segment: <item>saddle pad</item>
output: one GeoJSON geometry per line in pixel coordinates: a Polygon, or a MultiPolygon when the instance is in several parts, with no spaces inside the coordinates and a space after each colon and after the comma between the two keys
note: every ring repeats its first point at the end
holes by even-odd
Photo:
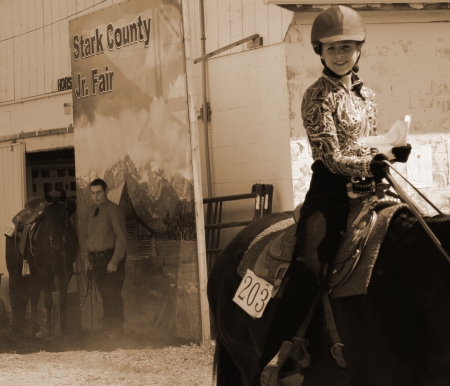
{"type": "Polygon", "coordinates": [[[387,232],[387,229],[394,215],[400,210],[404,210],[408,208],[406,204],[397,204],[383,209],[377,213],[377,220],[362,252],[361,256],[352,273],[344,283],[333,288],[330,294],[331,299],[359,295],[366,295],[374,266],[376,262],[381,245],[387,232]]]}
{"type": "Polygon", "coordinates": [[[272,296],[273,298],[279,290],[283,278],[292,260],[292,253],[295,243],[296,224],[293,218],[289,218],[278,222],[274,224],[259,234],[252,242],[245,253],[238,267],[237,272],[243,278],[248,268],[255,273],[255,275],[265,280],[274,286],[272,296]]]}
{"type": "Polygon", "coordinates": [[[13,237],[15,230],[16,227],[14,223],[12,222],[10,222],[10,223],[6,228],[4,231],[4,235],[9,237],[13,237]]]}

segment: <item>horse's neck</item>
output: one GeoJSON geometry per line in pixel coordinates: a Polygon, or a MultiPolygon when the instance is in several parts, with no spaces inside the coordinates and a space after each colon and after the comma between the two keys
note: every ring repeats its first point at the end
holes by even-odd
{"type": "MultiPolygon", "coordinates": [[[[396,260],[401,259],[403,262],[403,267],[416,267],[428,270],[429,267],[440,267],[443,275],[447,275],[450,281],[450,263],[434,243],[432,239],[419,222],[411,213],[402,213],[395,220],[388,233],[390,242],[386,244],[386,249],[391,250],[395,250],[400,256],[396,256],[396,260]]],[[[437,216],[425,218],[426,223],[439,241],[445,250],[450,254],[450,241],[448,236],[450,232],[450,216],[437,216]]]]}
{"type": "Polygon", "coordinates": [[[46,217],[44,216],[41,221],[37,224],[34,230],[32,238],[32,242],[35,246],[36,248],[38,247],[45,248],[50,245],[50,239],[49,234],[48,221],[46,217]]]}

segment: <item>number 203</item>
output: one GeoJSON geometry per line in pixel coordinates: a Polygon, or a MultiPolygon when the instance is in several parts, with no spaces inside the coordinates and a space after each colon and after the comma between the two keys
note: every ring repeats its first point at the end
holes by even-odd
{"type": "Polygon", "coordinates": [[[265,308],[266,302],[270,295],[268,289],[264,288],[261,289],[261,284],[258,282],[254,282],[252,276],[245,276],[244,281],[245,286],[238,295],[238,297],[241,301],[246,303],[247,306],[251,307],[253,306],[256,312],[260,312],[265,308]]]}

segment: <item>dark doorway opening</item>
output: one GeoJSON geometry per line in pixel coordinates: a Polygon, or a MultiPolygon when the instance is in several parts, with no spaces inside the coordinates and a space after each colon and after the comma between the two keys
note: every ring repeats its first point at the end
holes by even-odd
{"type": "Polygon", "coordinates": [[[61,190],[65,190],[67,196],[76,199],[76,187],[75,164],[75,159],[74,148],[65,148],[52,150],[26,153],[27,175],[27,197],[43,197],[46,190],[51,196],[59,195],[61,190]]]}

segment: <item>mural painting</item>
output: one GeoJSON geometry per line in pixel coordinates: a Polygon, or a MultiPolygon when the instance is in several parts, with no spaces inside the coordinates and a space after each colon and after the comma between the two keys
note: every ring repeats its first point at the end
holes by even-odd
{"type": "MultiPolygon", "coordinates": [[[[154,0],[150,1],[134,0],[97,11],[70,21],[70,34],[74,111],[76,179],[77,180],[78,226],[82,226],[86,210],[92,204],[88,184],[97,177],[105,180],[108,185],[108,198],[122,208],[126,216],[128,237],[127,246],[126,276],[123,293],[125,309],[125,331],[197,339],[200,335],[198,276],[194,198],[183,42],[181,9],[178,1],[154,0]]],[[[82,314],[83,329],[98,329],[101,316],[100,297],[90,287],[86,275],[82,273],[86,278],[81,280],[82,314]]]]}

